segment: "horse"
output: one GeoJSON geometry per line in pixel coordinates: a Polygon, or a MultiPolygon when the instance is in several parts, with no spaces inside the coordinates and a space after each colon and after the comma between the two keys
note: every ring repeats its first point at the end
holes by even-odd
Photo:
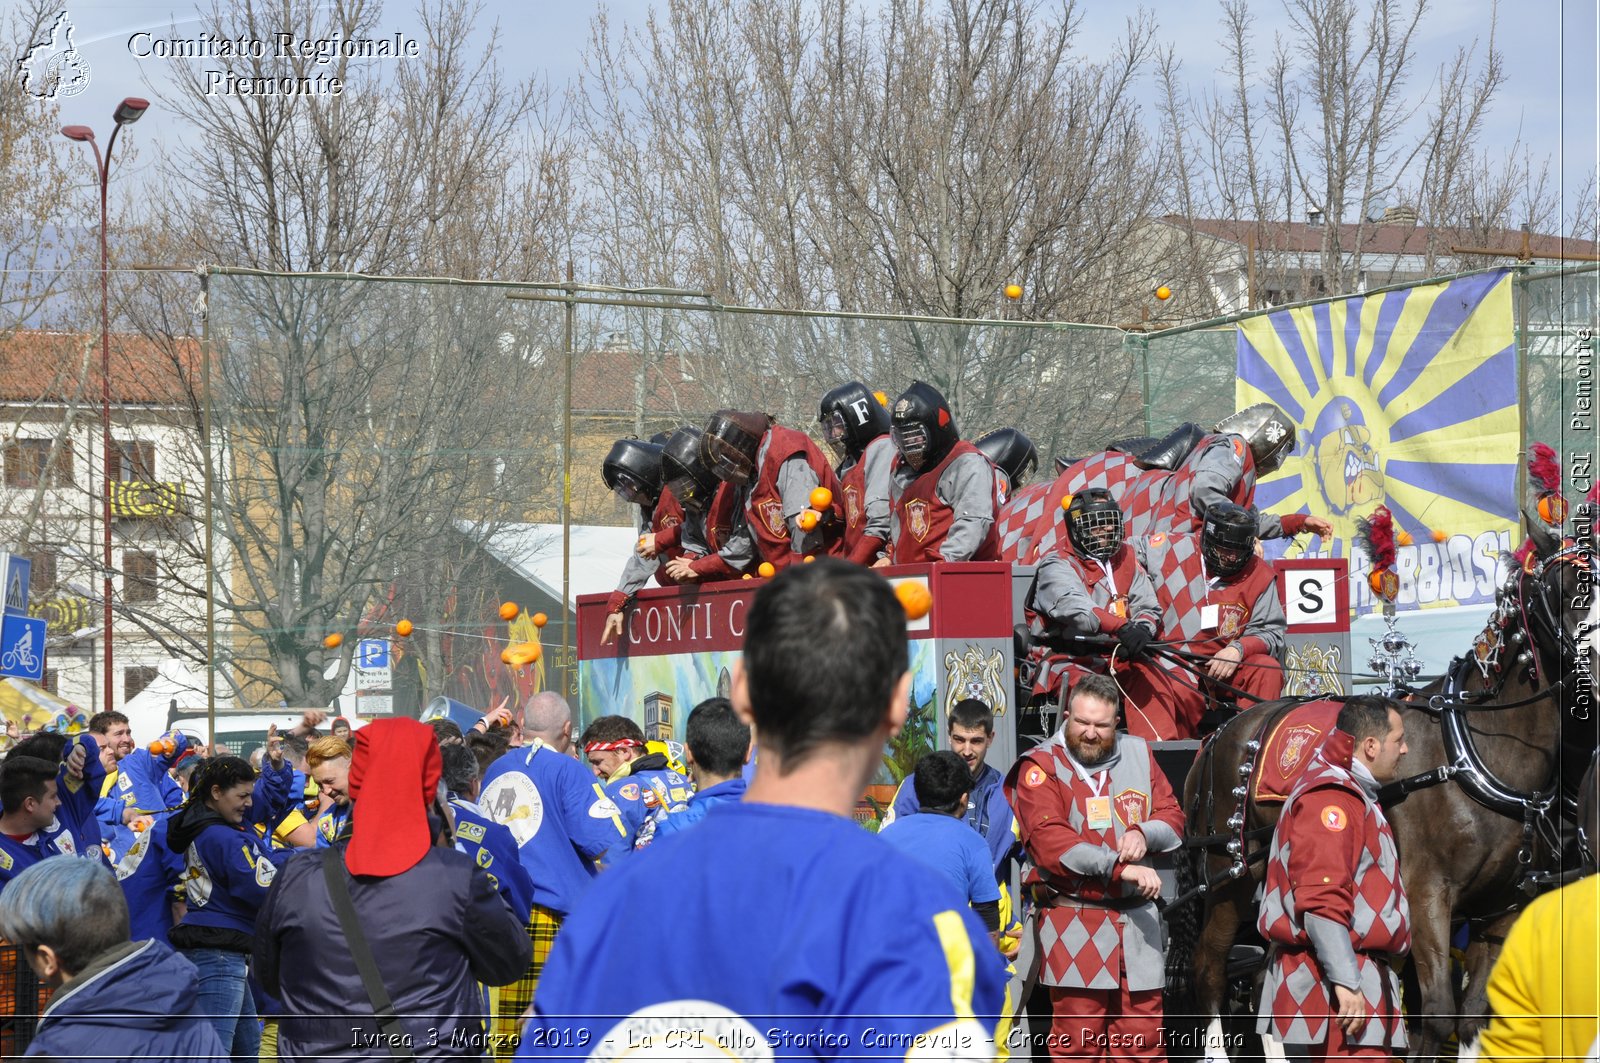
{"type": "MultiPolygon", "coordinates": [[[[1452,1032],[1468,1047],[1488,1020],[1485,982],[1506,932],[1523,902],[1533,859],[1553,846],[1551,814],[1560,801],[1563,694],[1575,705],[1591,687],[1585,643],[1597,576],[1591,539],[1567,545],[1537,517],[1528,521],[1534,552],[1526,565],[1513,567],[1497,592],[1495,613],[1469,654],[1457,659],[1445,676],[1401,697],[1407,745],[1399,771],[1413,789],[1386,810],[1395,834],[1412,918],[1412,959],[1420,1000],[1414,1011],[1412,1059],[1432,1059],[1452,1032]],[[1469,920],[1468,989],[1458,1014],[1452,981],[1450,947],[1452,920],[1469,920]]],[[[1228,957],[1240,929],[1255,924],[1254,893],[1265,872],[1265,854],[1281,805],[1259,805],[1246,785],[1270,726],[1307,699],[1265,702],[1234,716],[1207,740],[1187,775],[1183,793],[1190,839],[1229,839],[1226,845],[1194,845],[1179,871],[1188,882],[1207,883],[1198,919],[1174,919],[1169,968],[1215,1034],[1228,982],[1228,957]],[[1180,970],[1192,948],[1192,972],[1180,970]]],[[[1586,741],[1593,750],[1593,712],[1589,712],[1586,741]]]]}

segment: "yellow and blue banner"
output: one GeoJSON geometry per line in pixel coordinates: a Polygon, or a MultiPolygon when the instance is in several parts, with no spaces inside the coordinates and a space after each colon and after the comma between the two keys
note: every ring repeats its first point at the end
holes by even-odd
{"type": "Polygon", "coordinates": [[[1372,605],[1367,561],[1351,549],[1356,522],[1384,504],[1412,542],[1399,548],[1400,609],[1476,603],[1493,600],[1499,555],[1510,550],[1518,511],[1515,490],[1520,433],[1511,273],[1497,269],[1441,282],[1279,311],[1242,321],[1237,332],[1238,407],[1264,401],[1276,403],[1298,425],[1297,447],[1278,472],[1257,484],[1256,505],[1274,513],[1304,512],[1324,516],[1334,524],[1333,541],[1269,544],[1269,556],[1349,557],[1354,601],[1358,613],[1372,605]]]}

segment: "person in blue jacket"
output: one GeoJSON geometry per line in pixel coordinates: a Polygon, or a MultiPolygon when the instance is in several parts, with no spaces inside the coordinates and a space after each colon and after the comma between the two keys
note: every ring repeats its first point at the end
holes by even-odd
{"type": "Polygon", "coordinates": [[[966,899],[950,882],[853,822],[855,803],[881,764],[882,749],[906,721],[911,684],[905,614],[886,579],[863,567],[821,556],[812,564],[789,566],[759,590],[747,611],[743,658],[733,667],[731,701],[761,739],[762,760],[743,801],[716,806],[697,827],[638,853],[598,878],[557,937],[516,1057],[710,1057],[809,1059],[892,1057],[990,1058],[1005,982],[1004,965],[966,899]],[[673,935],[695,944],[666,962],[641,962],[638,944],[660,934],[661,908],[649,901],[670,883],[673,935]]]}
{"type": "MultiPolygon", "coordinates": [[[[972,787],[964,820],[985,839],[996,876],[1002,879],[1008,876],[1010,859],[1019,853],[1019,842],[1013,814],[1003,792],[1003,774],[984,760],[994,736],[993,710],[984,702],[969,698],[956,702],[947,715],[947,732],[950,748],[966,763],[972,777],[972,787]]],[[[884,818],[883,826],[887,827],[898,818],[917,812],[920,806],[912,779],[908,776],[900,785],[895,794],[890,811],[884,818]]]]}
{"type": "Polygon", "coordinates": [[[961,890],[992,935],[998,936],[999,890],[983,838],[963,822],[972,783],[971,771],[959,755],[946,749],[925,754],[916,766],[912,778],[920,806],[917,811],[881,828],[880,835],[895,848],[941,872],[961,890]]]}
{"type": "Polygon", "coordinates": [[[739,717],[727,698],[713,697],[702,702],[692,710],[686,722],[685,739],[686,752],[696,789],[686,806],[663,820],[656,829],[656,841],[672,836],[701,821],[710,810],[720,804],[741,800],[749,784],[742,771],[751,750],[751,730],[739,717]]]}
{"type": "Polygon", "coordinates": [[[83,860],[47,860],[19,875],[0,899],[0,936],[18,945],[41,982],[56,990],[38,1023],[27,1056],[61,1060],[91,1059],[115,1063],[161,1059],[222,1063],[229,1058],[202,1009],[198,971],[159,940],[130,941],[128,911],[113,875],[101,864],[83,860]]]}
{"type": "Polygon", "coordinates": [[[47,732],[31,736],[10,750],[0,768],[0,889],[29,866],[56,855],[76,856],[105,862],[95,804],[111,757],[89,735],[67,736],[47,732]]]}
{"type": "Polygon", "coordinates": [[[581,740],[586,757],[597,777],[603,780],[605,793],[620,811],[621,836],[608,850],[601,862],[606,866],[613,865],[632,851],[649,845],[662,822],[685,807],[694,784],[671,765],[663,743],[648,743],[638,723],[619,714],[597,717],[584,732],[581,740]]]}
{"type": "Polygon", "coordinates": [[[569,755],[572,741],[572,710],[565,700],[552,690],[532,696],[523,706],[523,732],[528,744],[510,749],[487,768],[477,804],[492,820],[507,827],[518,844],[518,857],[534,883],[532,912],[526,925],[533,954],[525,976],[501,993],[495,1021],[496,1037],[514,1036],[521,1026],[521,1019],[538,986],[551,945],[568,914],[573,911],[597,874],[597,859],[625,833],[620,811],[591,770],[569,755]]]}
{"type": "Polygon", "coordinates": [[[477,758],[463,743],[440,746],[443,778],[449,792],[449,802],[454,818],[454,848],[473,857],[476,866],[484,871],[521,922],[525,923],[533,908],[533,880],[519,858],[517,843],[508,828],[491,820],[475,802],[479,792],[479,768],[477,758]]]}
{"type": "MultiPolygon", "coordinates": [[[[170,933],[171,943],[199,970],[201,978],[199,1003],[216,1028],[219,1038],[236,1059],[254,1059],[259,1052],[260,1030],[247,979],[246,962],[252,946],[255,921],[278,868],[292,851],[270,849],[252,827],[261,814],[251,815],[257,772],[242,758],[226,756],[207,761],[194,771],[188,802],[168,823],[167,847],[185,858],[184,886],[187,911],[170,933]]],[[[271,734],[262,773],[280,776],[282,800],[287,800],[291,774],[275,734],[271,734]]],[[[278,811],[268,808],[267,821],[278,811]]]]}

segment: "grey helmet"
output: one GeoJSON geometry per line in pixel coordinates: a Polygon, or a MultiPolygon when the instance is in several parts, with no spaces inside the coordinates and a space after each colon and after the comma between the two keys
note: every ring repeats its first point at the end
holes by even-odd
{"type": "Polygon", "coordinates": [[[1296,425],[1276,404],[1265,402],[1247,407],[1218,422],[1213,431],[1219,433],[1239,435],[1246,440],[1251,450],[1257,475],[1265,476],[1279,469],[1296,444],[1296,425]]]}

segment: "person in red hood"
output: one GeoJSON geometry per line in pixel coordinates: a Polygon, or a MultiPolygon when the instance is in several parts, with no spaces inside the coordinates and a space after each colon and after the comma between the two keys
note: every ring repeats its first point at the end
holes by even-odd
{"type": "Polygon", "coordinates": [[[516,981],[531,961],[531,947],[522,922],[471,858],[453,848],[453,820],[441,778],[441,753],[431,728],[409,718],[375,720],[357,732],[348,781],[354,809],[352,833],[348,843],[296,855],[280,872],[259,914],[253,956],[258,980],[283,1003],[278,1052],[286,1060],[349,1055],[353,1046],[373,1045],[381,1056],[389,1035],[405,1039],[416,1058],[482,1058],[489,1043],[482,1022],[484,1003],[477,984],[501,985],[516,981]],[[325,859],[339,862],[333,871],[347,883],[357,923],[373,957],[394,1017],[381,1029],[330,892],[325,859]]]}

